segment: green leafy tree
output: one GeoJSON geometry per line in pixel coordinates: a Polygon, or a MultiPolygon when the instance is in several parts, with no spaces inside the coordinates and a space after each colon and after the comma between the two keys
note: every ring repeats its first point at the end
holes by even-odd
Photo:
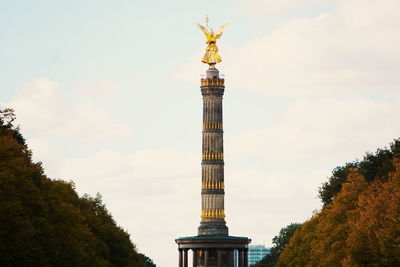
{"type": "Polygon", "coordinates": [[[254,265],[252,266],[257,267],[266,267],[275,266],[275,264],[278,259],[280,254],[288,243],[295,232],[295,231],[301,227],[301,224],[295,223],[293,223],[281,229],[278,235],[274,237],[272,241],[273,245],[271,248],[271,254],[268,255],[264,257],[261,261],[254,265]]]}
{"type": "Polygon", "coordinates": [[[142,256],[146,264],[146,267],[156,267],[156,265],[151,258],[150,258],[143,254],[140,254],[141,258],[142,256]]]}
{"type": "Polygon", "coordinates": [[[390,144],[389,148],[378,149],[375,153],[366,153],[362,161],[357,160],[353,162],[347,163],[343,166],[338,167],[333,170],[332,174],[329,178],[319,189],[319,196],[324,205],[331,203],[333,199],[340,191],[343,185],[347,180],[350,169],[354,168],[358,169],[360,174],[364,176],[367,182],[371,182],[376,179],[385,180],[390,172],[394,171],[393,160],[396,157],[400,156],[400,139],[396,139],[390,144]]]}
{"type": "Polygon", "coordinates": [[[138,253],[127,232],[117,225],[103,203],[99,194],[93,198],[87,195],[80,197],[75,190],[74,183],[49,179],[44,173],[41,163],[33,163],[30,152],[18,128],[13,125],[15,118],[14,112],[10,109],[0,110],[0,266],[121,266],[146,267],[151,260],[138,253]]]}
{"type": "Polygon", "coordinates": [[[15,141],[22,145],[26,145],[26,144],[25,140],[20,132],[20,131],[19,127],[15,127],[13,124],[16,118],[15,114],[13,109],[7,108],[3,110],[0,110],[0,134],[3,136],[8,136],[6,135],[13,137],[15,141]]]}
{"type": "Polygon", "coordinates": [[[319,214],[315,215],[309,220],[302,224],[301,229],[299,228],[294,234],[285,248],[280,254],[278,258],[273,266],[307,266],[311,259],[310,249],[317,238],[316,233],[316,227],[318,226],[320,219],[319,214]]]}

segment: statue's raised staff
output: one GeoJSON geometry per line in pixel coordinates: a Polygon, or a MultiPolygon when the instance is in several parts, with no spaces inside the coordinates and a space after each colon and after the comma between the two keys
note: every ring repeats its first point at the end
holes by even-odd
{"type": "Polygon", "coordinates": [[[216,44],[216,41],[220,38],[222,34],[224,29],[229,25],[225,24],[219,28],[219,29],[215,34],[212,28],[208,27],[208,18],[206,18],[206,27],[203,26],[199,24],[197,24],[200,29],[202,30],[205,35],[207,40],[206,41],[207,46],[205,55],[202,59],[202,62],[207,64],[212,68],[214,68],[216,64],[222,61],[221,57],[218,52],[218,48],[216,44]]]}

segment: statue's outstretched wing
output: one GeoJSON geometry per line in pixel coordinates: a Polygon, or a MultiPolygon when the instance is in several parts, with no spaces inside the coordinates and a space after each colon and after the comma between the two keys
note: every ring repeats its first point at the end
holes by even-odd
{"type": "Polygon", "coordinates": [[[224,30],[225,29],[229,26],[229,24],[225,24],[223,25],[219,28],[219,29],[216,34],[216,39],[220,38],[221,37],[224,30]]]}
{"type": "Polygon", "coordinates": [[[207,29],[203,26],[197,23],[196,23],[198,27],[202,30],[205,35],[208,41],[209,38],[210,40],[210,34],[207,29]]]}

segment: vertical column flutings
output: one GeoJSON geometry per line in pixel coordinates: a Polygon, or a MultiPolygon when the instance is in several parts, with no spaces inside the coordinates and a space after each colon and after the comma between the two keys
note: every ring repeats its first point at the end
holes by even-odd
{"type": "MultiPolygon", "coordinates": [[[[207,223],[211,225],[217,221],[220,224],[225,224],[224,217],[223,202],[224,198],[223,175],[223,140],[222,117],[222,108],[223,80],[218,79],[209,83],[202,82],[203,106],[203,122],[202,167],[202,200],[202,224],[207,223]],[[208,221],[208,219],[213,219],[212,221],[208,221]]],[[[227,228],[225,227],[222,233],[227,233],[227,228]]],[[[199,226],[199,233],[201,232],[199,226]]]]}

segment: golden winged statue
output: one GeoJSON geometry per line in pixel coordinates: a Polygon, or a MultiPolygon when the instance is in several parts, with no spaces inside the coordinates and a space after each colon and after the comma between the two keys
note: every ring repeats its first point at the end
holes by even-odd
{"type": "Polygon", "coordinates": [[[206,27],[203,26],[197,23],[197,26],[202,30],[206,37],[206,43],[207,45],[206,52],[202,59],[202,62],[207,64],[211,67],[214,68],[216,64],[222,61],[221,57],[218,52],[218,48],[216,44],[216,41],[221,37],[224,30],[228,25],[229,24],[225,24],[219,28],[219,29],[215,34],[213,30],[211,30],[213,29],[208,27],[208,17],[206,17],[206,27]]]}

